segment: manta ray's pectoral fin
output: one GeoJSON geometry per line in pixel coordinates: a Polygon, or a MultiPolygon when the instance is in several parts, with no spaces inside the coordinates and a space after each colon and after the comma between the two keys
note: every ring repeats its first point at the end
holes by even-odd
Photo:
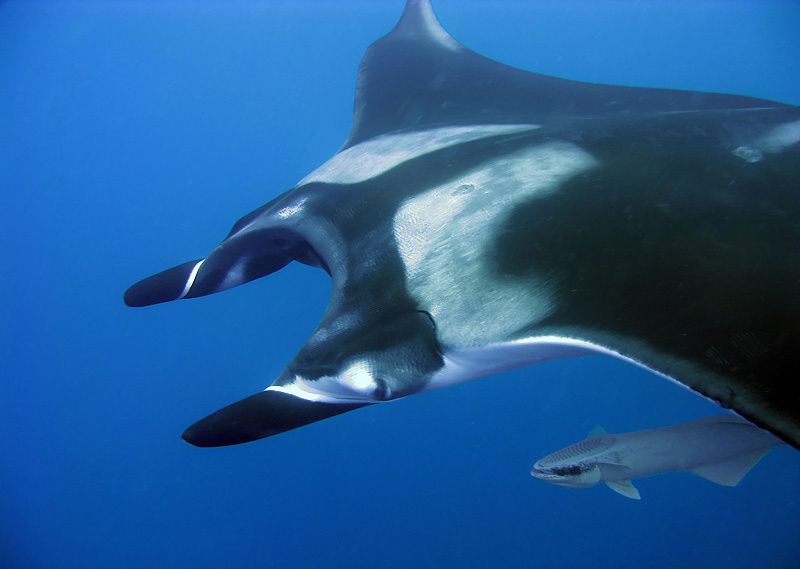
{"type": "Polygon", "coordinates": [[[771,450],[770,447],[764,447],[751,452],[739,455],[731,459],[724,461],[697,467],[689,470],[694,474],[719,485],[728,486],[736,486],[753,467],[771,450]]]}
{"type": "Polygon", "coordinates": [[[266,390],[223,408],[190,426],[182,435],[183,439],[193,445],[201,447],[215,447],[232,445],[249,442],[287,431],[365,406],[369,403],[332,403],[307,400],[277,391],[266,390]]]}
{"type": "Polygon", "coordinates": [[[612,490],[617,493],[631,499],[640,500],[641,498],[639,491],[632,483],[630,480],[620,480],[618,481],[606,481],[606,485],[612,490]]]}

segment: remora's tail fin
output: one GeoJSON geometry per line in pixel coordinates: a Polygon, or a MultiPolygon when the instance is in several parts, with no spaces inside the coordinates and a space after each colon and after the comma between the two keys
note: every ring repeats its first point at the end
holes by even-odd
{"type": "Polygon", "coordinates": [[[617,493],[631,499],[640,500],[641,498],[639,491],[632,483],[630,480],[620,480],[618,481],[606,481],[606,485],[612,490],[617,493]]]}
{"type": "Polygon", "coordinates": [[[368,405],[363,403],[351,404],[330,403],[310,401],[277,391],[267,390],[242,400],[219,410],[189,427],[182,435],[183,439],[193,445],[201,447],[212,447],[233,445],[253,441],[290,430],[368,405]]]}
{"type": "Polygon", "coordinates": [[[742,454],[728,460],[694,468],[689,471],[694,474],[719,485],[730,486],[736,486],[744,477],[771,449],[771,447],[764,447],[751,452],[742,454]]]}

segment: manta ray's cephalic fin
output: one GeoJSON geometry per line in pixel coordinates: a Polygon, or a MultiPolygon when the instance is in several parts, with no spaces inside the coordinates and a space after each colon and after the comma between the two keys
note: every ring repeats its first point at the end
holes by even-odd
{"type": "Polygon", "coordinates": [[[187,262],[142,280],[131,286],[124,295],[124,301],[128,306],[139,307],[186,298],[194,298],[222,291],[273,273],[294,260],[325,268],[323,263],[301,238],[287,230],[275,228],[260,228],[256,230],[236,229],[242,222],[238,222],[227,238],[207,258],[187,262]]]}
{"type": "Polygon", "coordinates": [[[221,409],[192,425],[182,434],[182,438],[193,445],[201,447],[213,447],[233,445],[252,441],[280,433],[365,406],[365,403],[357,403],[347,404],[310,401],[276,391],[267,390],[251,396],[221,409]]]}

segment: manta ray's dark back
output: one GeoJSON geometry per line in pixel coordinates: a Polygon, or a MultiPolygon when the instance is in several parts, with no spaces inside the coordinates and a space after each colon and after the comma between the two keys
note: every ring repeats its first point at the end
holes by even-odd
{"type": "Polygon", "coordinates": [[[267,437],[358,408],[549,359],[596,353],[617,357],[676,381],[800,447],[800,109],[790,105],[735,95],[591,84],[528,73],[487,59],[461,46],[439,25],[427,0],[409,0],[397,27],[367,49],[358,75],[352,131],[342,149],[295,187],[238,221],[224,241],[205,258],[182,264],[137,283],[126,292],[125,303],[136,306],[207,295],[262,277],[295,260],[324,269],[333,279],[332,300],[317,330],[268,389],[209,415],[185,431],[184,438],[197,446],[222,446],[267,437]]]}
{"type": "Polygon", "coordinates": [[[529,72],[508,66],[482,56],[462,46],[443,29],[435,17],[428,0],[410,0],[396,28],[369,47],[361,62],[355,100],[353,126],[345,148],[381,134],[408,129],[421,129],[451,124],[560,123],[579,117],[593,118],[653,113],[788,107],[776,102],[735,95],[666,89],[626,87],[573,81],[529,72]]]}

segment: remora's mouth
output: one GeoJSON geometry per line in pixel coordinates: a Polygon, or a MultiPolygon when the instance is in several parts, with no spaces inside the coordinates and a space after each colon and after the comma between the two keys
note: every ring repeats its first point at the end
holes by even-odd
{"type": "Polygon", "coordinates": [[[535,466],[531,469],[530,474],[531,476],[548,482],[557,483],[564,481],[564,477],[560,475],[552,473],[548,470],[543,469],[537,466],[535,466]]]}

